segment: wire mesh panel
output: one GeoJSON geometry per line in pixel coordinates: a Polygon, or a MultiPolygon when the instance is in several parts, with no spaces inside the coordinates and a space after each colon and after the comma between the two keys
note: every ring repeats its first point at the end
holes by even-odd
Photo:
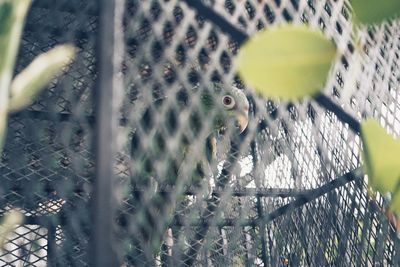
{"type": "MultiPolygon", "coordinates": [[[[335,66],[324,92],[340,105],[336,107],[339,112],[344,110],[357,119],[372,113],[364,107],[367,94],[376,94],[369,87],[376,84],[375,70],[368,76],[366,71],[354,72],[354,49],[349,7],[342,1],[127,1],[124,23],[125,46],[123,60],[124,93],[121,115],[127,122],[120,134],[120,157],[116,164],[116,174],[122,181],[135,187],[143,172],[139,155],[149,153],[151,160],[147,170],[156,181],[136,190],[140,192],[122,197],[120,225],[128,250],[124,253],[127,265],[156,264],[214,266],[272,265],[309,266],[332,265],[395,265],[398,260],[398,240],[381,211],[381,199],[376,200],[368,196],[363,177],[359,169],[361,144],[358,135],[331,110],[327,110],[322,101],[305,100],[299,103],[279,103],[261,98],[240,83],[233,66],[237,50],[243,39],[260,29],[284,22],[307,23],[312,27],[323,29],[324,33],[335,41],[342,56],[335,66]],[[250,103],[249,124],[246,131],[240,135],[231,128],[217,137],[218,152],[214,164],[218,166],[203,178],[206,187],[193,188],[192,182],[185,183],[189,188],[172,188],[162,191],[163,179],[167,179],[169,159],[183,153],[179,145],[181,135],[190,136],[190,116],[196,109],[204,91],[211,90],[216,82],[228,87],[238,86],[246,95],[250,103]],[[143,231],[141,219],[152,229],[158,228],[163,238],[161,249],[149,254],[149,236],[140,236],[143,231]],[[164,194],[175,194],[174,218],[168,218],[158,211],[159,206],[152,206],[155,198],[166,199],[164,194]],[[341,179],[347,182],[344,187],[339,188],[334,184],[341,179]],[[159,151],[153,145],[161,138],[163,146],[159,151]],[[138,212],[144,206],[150,210],[148,214],[138,212]],[[184,95],[186,102],[181,108],[178,104],[184,95]],[[358,88],[351,88],[355,79],[358,88]]],[[[203,129],[213,122],[212,116],[204,115],[199,119],[201,136],[193,136],[192,146],[199,150],[207,141],[206,135],[201,135],[203,129]]],[[[384,64],[377,54],[368,52],[361,58],[361,65],[384,64]]],[[[372,31],[388,31],[396,29],[396,24],[372,31]]],[[[362,39],[366,46],[376,47],[370,40],[362,39]]],[[[193,159],[187,168],[195,168],[197,159],[193,159]]],[[[375,97],[373,103],[378,106],[383,102],[375,97]]],[[[376,43],[375,38],[365,34],[376,43]]]]}
{"type": "Polygon", "coordinates": [[[109,21],[115,43],[110,52],[114,64],[109,74],[115,99],[110,99],[118,125],[112,132],[113,151],[102,150],[92,144],[101,129],[93,95],[98,88],[108,90],[97,83],[105,73],[95,65],[103,55],[94,53],[106,32],[99,31],[99,20],[106,21],[96,1],[58,1],[36,0],[27,19],[17,70],[22,69],[35,56],[59,43],[72,42],[79,48],[78,57],[70,69],[52,84],[30,108],[11,117],[0,169],[2,182],[1,208],[3,213],[12,208],[23,209],[27,219],[10,238],[0,257],[2,266],[59,266],[90,266],[88,255],[96,238],[90,237],[93,213],[112,214],[114,240],[109,240],[122,266],[396,266],[400,264],[400,240],[385,215],[383,196],[369,194],[360,156],[362,147],[356,122],[368,116],[376,117],[393,135],[400,135],[398,108],[398,41],[399,26],[397,21],[359,31],[363,55],[356,55],[349,7],[346,1],[281,0],[277,1],[186,0],[112,1],[116,17],[109,21]],[[296,102],[279,102],[261,97],[241,82],[234,67],[236,55],[241,44],[258,30],[287,22],[308,24],[311,28],[319,28],[336,43],[340,55],[321,95],[296,102]],[[93,182],[101,176],[94,155],[100,151],[115,155],[110,190],[117,201],[107,213],[101,207],[88,205],[94,193],[93,182]]]}
{"type": "Polygon", "coordinates": [[[28,110],[14,114],[10,118],[5,149],[3,153],[0,171],[1,175],[1,207],[2,213],[11,208],[21,209],[26,216],[24,225],[18,228],[13,236],[8,237],[10,241],[5,247],[0,256],[1,266],[88,266],[87,251],[89,225],[89,211],[88,204],[93,174],[93,158],[91,150],[91,142],[93,118],[92,89],[95,78],[95,57],[94,52],[97,23],[95,2],[91,1],[53,1],[39,0],[34,2],[27,19],[18,59],[17,72],[25,67],[37,55],[48,50],[58,44],[73,43],[78,47],[78,53],[75,62],[65,74],[53,82],[41,96],[28,110]]]}

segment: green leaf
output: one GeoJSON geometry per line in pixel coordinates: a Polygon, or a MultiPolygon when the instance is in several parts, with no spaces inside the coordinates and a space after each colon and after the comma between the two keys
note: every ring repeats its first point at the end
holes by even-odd
{"type": "Polygon", "coordinates": [[[353,16],[353,20],[355,24],[375,24],[383,22],[385,20],[392,19],[400,15],[400,0],[352,0],[350,1],[353,11],[354,15],[353,16]]]}
{"type": "Polygon", "coordinates": [[[290,24],[267,29],[258,33],[247,41],[240,50],[237,60],[237,67],[239,74],[243,80],[260,94],[269,97],[290,100],[298,99],[318,93],[324,86],[332,64],[336,56],[336,46],[319,31],[315,31],[304,25],[295,25],[290,24]]]}
{"type": "Polygon", "coordinates": [[[16,210],[11,210],[11,211],[7,213],[4,217],[2,224],[0,226],[0,249],[3,248],[8,236],[9,235],[15,230],[18,225],[22,224],[22,223],[24,219],[24,215],[20,212],[16,210]]]}
{"type": "Polygon", "coordinates": [[[37,96],[56,76],[60,74],[67,65],[70,64],[75,55],[75,47],[71,45],[60,45],[47,52],[38,56],[29,66],[16,76],[12,83],[11,87],[9,107],[9,112],[14,112],[22,109],[30,105],[34,101],[37,96]]]}
{"type": "Polygon", "coordinates": [[[396,209],[394,211],[400,214],[400,167],[400,140],[395,140],[392,136],[387,133],[385,129],[380,126],[378,122],[372,119],[369,119],[361,123],[361,135],[364,146],[363,153],[364,167],[369,179],[369,183],[372,189],[378,191],[382,194],[389,192],[392,194],[392,198],[391,205],[395,205],[396,209]]]}

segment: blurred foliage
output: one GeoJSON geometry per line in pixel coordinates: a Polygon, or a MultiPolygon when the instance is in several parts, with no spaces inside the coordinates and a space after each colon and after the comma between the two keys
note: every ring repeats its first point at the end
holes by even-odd
{"type": "Polygon", "coordinates": [[[364,166],[366,173],[369,178],[369,184],[373,190],[379,191],[384,196],[388,191],[391,195],[391,200],[390,207],[396,214],[400,215],[400,140],[396,140],[381,127],[378,122],[372,119],[368,119],[361,123],[361,133],[364,146],[363,152],[364,166]]]}
{"type": "Polygon", "coordinates": [[[400,13],[400,0],[351,0],[350,2],[354,13],[353,20],[355,24],[365,24],[369,25],[381,23],[386,20],[396,18],[400,13]]]}
{"type": "Polygon", "coordinates": [[[267,29],[258,33],[244,44],[239,53],[237,63],[238,71],[245,82],[255,88],[256,91],[263,96],[288,100],[300,99],[306,96],[311,96],[316,94],[323,88],[332,64],[336,56],[336,48],[333,42],[327,39],[321,32],[313,30],[304,25],[298,25],[289,24],[267,29]]]}
{"type": "Polygon", "coordinates": [[[75,48],[70,45],[60,45],[34,59],[31,64],[13,79],[14,68],[19,47],[24,23],[32,0],[0,0],[0,97],[0,153],[4,145],[8,113],[18,111],[30,105],[38,94],[54,79],[56,75],[61,73],[74,57],[75,53],[75,48]]]}
{"type": "Polygon", "coordinates": [[[18,111],[30,105],[36,97],[54,78],[70,61],[73,57],[75,48],[71,45],[59,45],[47,52],[36,57],[30,65],[15,77],[11,85],[9,108],[9,112],[13,112],[18,111]]]}

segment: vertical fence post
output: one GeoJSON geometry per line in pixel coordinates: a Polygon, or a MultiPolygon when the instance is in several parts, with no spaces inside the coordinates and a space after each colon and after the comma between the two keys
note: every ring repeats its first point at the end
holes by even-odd
{"type": "MultiPolygon", "coordinates": [[[[262,252],[261,250],[262,261],[264,265],[264,266],[268,266],[267,249],[265,237],[265,234],[266,224],[262,222],[258,225],[260,235],[262,252]]],[[[263,209],[261,199],[260,197],[257,197],[257,210],[258,216],[262,216],[263,212],[263,209]]]]}
{"type": "Polygon", "coordinates": [[[90,246],[91,250],[91,266],[100,267],[106,267],[119,266],[114,244],[113,225],[115,205],[113,195],[113,180],[114,140],[115,136],[114,131],[117,126],[117,120],[114,108],[116,85],[115,79],[118,68],[115,58],[116,30],[116,18],[118,21],[117,7],[121,0],[98,0],[99,19],[98,34],[96,46],[97,70],[98,75],[94,92],[95,100],[95,115],[96,119],[94,139],[95,167],[96,168],[93,187],[92,210],[91,209],[93,226],[91,234],[91,242],[90,246]]]}
{"type": "MultiPolygon", "coordinates": [[[[258,225],[260,237],[261,245],[261,258],[264,265],[264,266],[268,266],[267,249],[265,237],[266,224],[265,223],[261,221],[258,225]]],[[[259,157],[257,151],[257,142],[254,138],[250,145],[253,164],[253,171],[258,169],[258,165],[259,157]]],[[[256,203],[257,214],[259,218],[262,218],[264,212],[263,207],[262,200],[260,196],[257,196],[256,203]]],[[[255,181],[257,187],[261,187],[261,184],[259,180],[255,181]]],[[[252,109],[253,114],[255,113],[254,109],[253,111],[252,109]]],[[[257,225],[254,229],[255,231],[256,229],[257,225]]],[[[257,177],[257,174],[254,176],[257,177]]]]}
{"type": "Polygon", "coordinates": [[[56,228],[52,223],[48,223],[47,228],[47,266],[50,267],[57,266],[56,251],[56,228]]]}

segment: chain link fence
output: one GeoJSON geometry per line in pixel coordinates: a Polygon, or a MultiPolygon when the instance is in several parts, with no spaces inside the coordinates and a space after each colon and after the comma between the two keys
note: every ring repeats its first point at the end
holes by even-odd
{"type": "Polygon", "coordinates": [[[0,165],[1,188],[1,214],[12,208],[22,209],[26,220],[9,239],[0,256],[0,266],[398,266],[400,262],[400,240],[384,213],[384,197],[369,195],[360,157],[362,145],[358,132],[358,120],[373,116],[395,136],[400,136],[399,67],[398,63],[400,24],[395,21],[360,31],[363,53],[360,59],[356,56],[350,9],[346,0],[331,0],[129,0],[121,1],[35,0],[26,23],[17,69],[21,69],[37,55],[60,43],[73,43],[80,49],[77,58],[69,71],[55,81],[29,109],[12,115],[9,122],[6,145],[0,165]],[[336,43],[340,56],[323,92],[315,98],[296,102],[278,102],[262,98],[240,81],[234,67],[235,57],[241,44],[260,29],[287,22],[307,24],[320,29],[336,43]],[[219,118],[224,113],[224,97],[231,95],[234,86],[248,102],[248,123],[244,132],[238,131],[237,123],[229,117],[219,118]]]}

